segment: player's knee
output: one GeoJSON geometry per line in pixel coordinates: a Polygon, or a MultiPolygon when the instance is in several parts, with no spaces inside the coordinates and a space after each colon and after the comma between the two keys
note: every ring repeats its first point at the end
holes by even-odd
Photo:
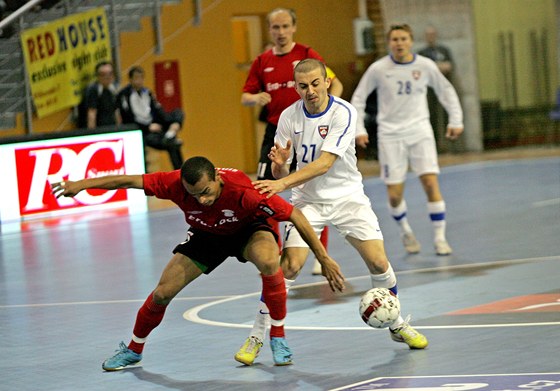
{"type": "Polygon", "coordinates": [[[399,206],[401,204],[402,200],[402,195],[400,194],[389,194],[388,196],[388,200],[391,207],[395,208],[399,206]]]}
{"type": "Polygon", "coordinates": [[[374,252],[373,252],[366,258],[364,260],[370,272],[374,274],[383,274],[388,270],[389,266],[389,261],[385,253],[382,249],[380,249],[374,252]]]}
{"type": "Polygon", "coordinates": [[[164,287],[160,285],[154,290],[153,295],[153,300],[156,304],[161,305],[168,305],[171,301],[173,297],[173,296],[168,293],[164,287]]]}
{"type": "Polygon", "coordinates": [[[295,279],[295,278],[299,273],[303,265],[298,260],[291,257],[283,256],[282,259],[281,264],[282,268],[285,278],[290,279],[295,279]]]}

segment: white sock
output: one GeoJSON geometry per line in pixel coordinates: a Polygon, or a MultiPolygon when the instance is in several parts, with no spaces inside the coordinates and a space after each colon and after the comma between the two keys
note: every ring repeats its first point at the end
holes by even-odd
{"type": "Polygon", "coordinates": [[[445,221],[446,206],[444,200],[436,202],[427,202],[428,210],[430,218],[431,219],[434,231],[434,242],[442,241],[446,240],[445,230],[446,232],[446,219],[445,221]]]}
{"type": "Polygon", "coordinates": [[[266,305],[261,299],[259,302],[258,309],[252,329],[250,333],[250,336],[258,338],[261,342],[265,340],[266,331],[270,326],[271,319],[269,313],[269,311],[266,305]]]}
{"type": "Polygon", "coordinates": [[[396,207],[389,206],[389,210],[391,215],[398,225],[402,234],[405,233],[412,233],[412,229],[408,221],[407,216],[407,205],[405,200],[403,199],[400,204],[396,207]]]}
{"type": "MultiPolygon", "coordinates": [[[[396,276],[392,267],[390,263],[386,272],[381,274],[370,274],[371,279],[372,283],[372,287],[386,288],[392,290],[398,296],[396,276]]],[[[393,330],[399,327],[405,321],[399,313],[398,318],[388,327],[393,330]]]]}
{"type": "MultiPolygon", "coordinates": [[[[270,328],[271,320],[268,308],[264,302],[261,297],[255,319],[250,335],[257,338],[261,341],[265,341],[266,331],[270,328]]],[[[296,280],[290,280],[285,278],[286,293],[288,293],[289,289],[296,280]]]]}
{"type": "Polygon", "coordinates": [[[386,288],[392,290],[397,295],[396,289],[397,283],[396,276],[390,263],[389,262],[388,268],[385,273],[379,274],[370,274],[373,289],[374,288],[386,288]]]}

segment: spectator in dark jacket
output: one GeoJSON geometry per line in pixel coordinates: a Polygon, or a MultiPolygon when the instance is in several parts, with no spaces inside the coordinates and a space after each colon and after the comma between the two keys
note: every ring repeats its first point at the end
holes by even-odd
{"type": "Polygon", "coordinates": [[[153,95],[151,91],[144,86],[145,72],[140,66],[133,66],[128,73],[130,83],[119,92],[117,98],[117,105],[122,118],[122,122],[126,124],[134,124],[142,130],[145,145],[160,150],[164,150],[168,151],[173,168],[177,169],[181,168],[183,162],[183,158],[181,150],[182,140],[177,137],[177,133],[181,130],[184,118],[184,115],[181,109],[177,109],[168,114],[153,95]]]}

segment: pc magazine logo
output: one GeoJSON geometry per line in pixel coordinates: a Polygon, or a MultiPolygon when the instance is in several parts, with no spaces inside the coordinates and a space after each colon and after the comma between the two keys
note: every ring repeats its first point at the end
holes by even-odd
{"type": "Polygon", "coordinates": [[[51,183],[67,180],[74,181],[86,178],[93,178],[108,175],[116,175],[125,174],[124,143],[122,139],[104,141],[84,142],[56,146],[17,149],[15,153],[17,171],[20,212],[21,216],[29,215],[63,209],[94,205],[111,202],[119,202],[127,199],[126,190],[84,190],[73,198],[62,197],[58,199],[52,194],[50,187],[51,183]]]}

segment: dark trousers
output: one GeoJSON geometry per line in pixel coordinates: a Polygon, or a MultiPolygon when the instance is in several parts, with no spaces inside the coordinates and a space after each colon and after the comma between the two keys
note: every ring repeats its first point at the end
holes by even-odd
{"type": "Polygon", "coordinates": [[[260,156],[257,172],[257,180],[270,179],[275,179],[272,174],[271,167],[271,162],[268,156],[271,149],[274,145],[274,139],[277,127],[278,126],[271,123],[267,123],[262,143],[261,145],[260,156]]]}
{"type": "MultiPolygon", "coordinates": [[[[274,139],[277,127],[278,126],[271,123],[267,123],[263,139],[261,146],[260,157],[258,165],[257,174],[257,180],[265,180],[263,179],[273,180],[275,179],[272,174],[271,167],[272,163],[268,157],[269,152],[274,145],[274,139]]],[[[296,156],[294,151],[293,159],[290,168],[290,172],[294,171],[297,166],[296,156]]]]}
{"type": "Polygon", "coordinates": [[[159,150],[163,150],[168,151],[171,163],[174,169],[180,169],[184,161],[181,149],[181,143],[179,143],[176,137],[166,139],[165,134],[171,124],[176,123],[183,124],[184,116],[182,110],[176,109],[170,113],[166,113],[166,117],[161,121],[162,129],[160,132],[150,132],[147,126],[140,126],[143,133],[144,142],[146,146],[159,150]]]}

